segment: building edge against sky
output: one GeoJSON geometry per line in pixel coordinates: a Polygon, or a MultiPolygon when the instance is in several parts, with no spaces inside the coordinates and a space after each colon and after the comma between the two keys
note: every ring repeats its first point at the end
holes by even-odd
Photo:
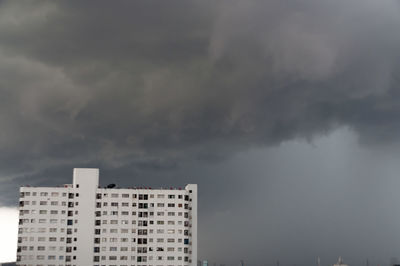
{"type": "Polygon", "coordinates": [[[111,187],[99,188],[99,169],[89,168],[75,168],[73,172],[73,184],[69,184],[59,187],[20,187],[20,210],[18,238],[17,265],[63,265],[67,266],[108,265],[197,265],[197,184],[189,184],[183,189],[117,188],[111,187]]]}

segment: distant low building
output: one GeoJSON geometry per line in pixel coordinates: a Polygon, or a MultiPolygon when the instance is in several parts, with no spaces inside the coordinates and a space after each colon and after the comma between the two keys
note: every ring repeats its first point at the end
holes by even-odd
{"type": "Polygon", "coordinates": [[[2,266],[16,266],[16,263],[14,262],[10,262],[8,263],[4,263],[0,264],[2,266]]]}
{"type": "Polygon", "coordinates": [[[332,266],[348,266],[348,265],[343,263],[343,261],[342,257],[339,257],[338,262],[332,266]]]}

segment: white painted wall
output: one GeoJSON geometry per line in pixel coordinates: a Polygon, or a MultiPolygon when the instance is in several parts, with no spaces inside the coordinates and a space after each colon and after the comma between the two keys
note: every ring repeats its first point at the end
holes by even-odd
{"type": "Polygon", "coordinates": [[[197,266],[197,185],[190,184],[183,189],[155,189],[145,188],[131,189],[109,188],[98,188],[99,180],[99,169],[74,169],[73,184],[57,188],[29,187],[22,187],[20,191],[29,193],[19,200],[30,203],[20,207],[20,218],[29,221],[20,225],[19,238],[24,240],[18,246],[26,248],[17,254],[23,259],[19,265],[38,264],[46,264],[80,266],[95,265],[168,265],[197,266]],[[40,233],[45,228],[56,228],[57,232],[52,234],[48,231],[40,233]],[[147,257],[147,262],[137,262],[138,255],[147,257]],[[147,244],[138,244],[137,238],[147,238],[147,244]],[[147,253],[137,253],[139,247],[147,247],[147,253]],[[139,195],[148,195],[148,200],[139,200],[139,195]],[[139,208],[139,203],[148,203],[148,208],[139,208]],[[139,230],[147,230],[147,235],[139,235],[139,230]],[[48,237],[57,237],[57,242],[50,242],[48,237]],[[38,246],[46,246],[46,251],[38,251],[38,246]],[[149,217],[139,217],[140,212],[147,213],[149,217]],[[96,237],[100,238],[100,244],[93,243],[96,237]],[[141,221],[146,221],[148,226],[140,226],[141,221]],[[40,206],[39,201],[46,201],[47,205],[40,206]],[[50,214],[51,210],[58,210],[57,215],[50,214]],[[56,256],[56,260],[48,260],[48,256],[56,256]],[[40,214],[40,210],[47,210],[47,215],[40,214]],[[100,220],[102,224],[95,226],[95,220],[100,220]],[[99,258],[100,262],[93,262],[95,255],[99,258]],[[67,225],[67,220],[73,220],[73,225],[67,225]],[[53,192],[59,192],[59,197],[52,196],[53,192]],[[46,223],[37,223],[41,219],[46,219],[46,223]],[[94,253],[94,247],[98,247],[100,252],[94,253]],[[37,259],[37,255],[44,256],[44,260],[37,259]],[[50,203],[54,201],[59,202],[55,207],[50,203]],[[70,262],[64,261],[67,256],[71,258],[70,262]],[[101,199],[96,199],[96,194],[101,194],[101,199]],[[95,234],[95,229],[99,229],[101,234],[95,234]],[[113,247],[117,247],[117,251],[109,251],[113,247]],[[41,242],[37,241],[39,237],[46,240],[41,242]],[[100,217],[95,216],[95,212],[100,212],[100,217]],[[67,234],[67,229],[71,229],[72,234],[67,234]],[[67,238],[71,238],[71,243],[66,243],[67,238]],[[66,252],[67,247],[71,247],[71,252],[66,252]],[[69,198],[70,192],[74,195],[73,199],[69,198]],[[115,256],[116,260],[110,260],[110,256],[115,256]],[[73,207],[68,207],[68,203],[73,203],[73,207]],[[56,218],[57,223],[49,223],[56,218]],[[156,251],[161,247],[164,251],[156,251]],[[118,242],[110,241],[117,238],[118,242]],[[186,238],[190,244],[185,244],[186,238]],[[169,261],[168,257],[175,258],[169,261]],[[46,196],[40,195],[47,192],[46,196]],[[35,223],[30,223],[32,218],[35,223]],[[188,230],[188,235],[183,234],[188,230]],[[68,216],[69,211],[72,216],[68,216]],[[173,238],[173,242],[168,241],[173,238]],[[36,204],[32,205],[33,200],[36,204]]]}
{"type": "Polygon", "coordinates": [[[93,265],[93,257],[89,254],[93,254],[94,244],[94,226],[96,193],[99,183],[99,169],[89,169],[75,168],[73,174],[73,190],[75,193],[74,198],[75,206],[72,208],[74,212],[73,218],[74,222],[73,229],[77,229],[77,233],[73,232],[73,237],[77,237],[77,243],[70,246],[76,246],[77,250],[71,255],[76,256],[76,261],[72,264],[79,266],[93,265]],[[75,211],[77,211],[78,215],[75,215],[75,211]],[[74,223],[76,219],[79,223],[74,223]]]}

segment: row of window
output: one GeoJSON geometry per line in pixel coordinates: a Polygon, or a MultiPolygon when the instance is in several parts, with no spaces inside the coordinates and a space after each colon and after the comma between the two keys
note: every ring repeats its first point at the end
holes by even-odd
{"type": "MultiPolygon", "coordinates": [[[[121,204],[119,206],[119,202],[111,202],[110,205],[112,207],[116,207],[121,206],[124,207],[128,207],[132,206],[133,207],[138,207],[139,209],[148,208],[152,208],[156,206],[161,208],[166,206],[170,208],[178,207],[181,208],[184,206],[182,203],[177,204],[173,203],[166,203],[168,204],[162,203],[156,203],[158,204],[152,203],[138,203],[134,202],[130,204],[129,202],[121,202],[121,204]]],[[[100,202],[96,202],[96,207],[98,208],[110,206],[107,204],[110,202],[103,202],[103,204],[100,202]]],[[[185,204],[185,208],[187,208],[188,204],[185,204]]]]}
{"type": "MultiPolygon", "coordinates": [[[[139,209],[143,209],[152,208],[156,206],[161,208],[165,207],[165,203],[138,203],[140,204],[135,203],[135,202],[131,204],[128,202],[122,202],[120,206],[123,207],[138,207],[139,209]]],[[[39,201],[39,206],[48,206],[46,205],[53,206],[67,206],[67,202],[63,201],[62,202],[56,201],[39,201]]],[[[37,201],[20,201],[19,206],[22,207],[32,205],[30,206],[35,206],[37,205],[37,201]]],[[[188,204],[184,204],[184,205],[181,203],[177,204],[173,203],[168,203],[167,206],[169,208],[179,207],[180,208],[185,207],[185,209],[188,209],[188,204]]],[[[103,204],[100,203],[102,202],[97,202],[95,207],[99,208],[108,206],[108,202],[103,202],[103,204]]],[[[119,207],[119,203],[117,202],[111,202],[110,205],[112,207],[119,207]]],[[[78,202],[76,202],[74,206],[78,206],[78,202]]],[[[69,207],[73,207],[73,205],[69,203],[69,207]]]]}
{"type": "Polygon", "coordinates": [[[58,192],[50,192],[52,193],[46,192],[21,192],[20,195],[21,199],[22,198],[26,196],[36,196],[38,195],[44,197],[46,196],[57,197],[61,195],[62,197],[66,197],[67,195],[67,193],[65,192],[62,193],[58,192]]]}
{"type": "MultiPolygon", "coordinates": [[[[65,264],[57,264],[59,265],[53,264],[17,264],[20,266],[75,266],[77,265],[72,265],[68,264],[64,265],[65,264]]],[[[108,265],[93,265],[96,266],[139,266],[135,264],[126,265],[126,264],[115,265],[117,264],[112,264],[108,265]]],[[[140,263],[139,265],[142,266],[165,266],[163,265],[144,265],[140,263]]],[[[172,265],[167,265],[170,266],[176,266],[176,264],[172,265]]],[[[190,266],[185,264],[185,265],[182,266],[190,266]]]]}
{"type": "MultiPolygon", "coordinates": [[[[43,237],[36,237],[38,238],[32,237],[19,237],[18,240],[19,245],[20,243],[31,242],[37,241],[38,242],[47,242],[45,241],[54,242],[58,242],[56,241],[62,242],[66,241],[66,243],[72,243],[72,238],[68,237],[67,238],[63,237],[47,237],[49,238],[43,237]]],[[[131,238],[129,241],[129,238],[125,237],[121,238],[115,237],[110,237],[108,238],[105,237],[101,238],[95,238],[93,243],[97,244],[111,242],[111,243],[116,242],[126,243],[127,242],[131,242],[135,243],[136,242],[136,238],[131,238]]],[[[165,238],[155,238],[157,239],[149,238],[137,238],[137,244],[142,244],[153,243],[153,241],[159,243],[164,243],[165,238]]],[[[171,238],[167,238],[165,242],[168,243],[175,243],[175,242],[179,243],[190,244],[189,239],[185,238],[186,239],[178,238],[179,239],[171,238]]],[[[76,238],[74,238],[74,241],[76,241],[76,238]]]]}
{"type": "MultiPolygon", "coordinates": [[[[135,216],[137,215],[137,212],[135,211],[131,212],[127,211],[96,211],[95,214],[96,217],[104,216],[109,215],[114,216],[123,215],[121,216],[126,216],[130,215],[135,216]]],[[[154,216],[154,212],[139,212],[138,214],[139,217],[143,217],[154,216]]],[[[176,213],[175,212],[165,212],[159,211],[161,212],[156,212],[156,215],[159,216],[163,216],[167,213],[168,216],[175,216],[176,213]]],[[[187,218],[189,217],[189,213],[186,212],[183,214],[183,212],[177,212],[177,216],[181,216],[184,215],[185,218],[187,218]]],[[[72,214],[68,216],[72,216],[72,214]]]]}
{"type": "MultiPolygon", "coordinates": [[[[95,226],[100,226],[101,224],[105,225],[107,224],[118,225],[116,224],[126,225],[131,224],[145,227],[149,225],[154,225],[154,221],[152,220],[149,221],[145,220],[141,220],[136,222],[136,220],[132,220],[130,223],[130,220],[95,220],[95,226]]],[[[20,219],[20,224],[25,224],[29,222],[30,223],[35,225],[36,221],[40,224],[65,224],[66,221],[68,226],[69,225],[77,224],[79,220],[65,219],[20,219]]],[[[178,221],[170,220],[166,221],[162,220],[157,220],[156,223],[158,225],[183,225],[186,227],[190,226],[189,221],[178,221]]],[[[27,228],[19,228],[20,232],[20,233],[25,232],[27,228]]]]}
{"type": "MultiPolygon", "coordinates": [[[[96,226],[108,224],[125,224],[125,225],[129,224],[129,220],[96,220],[95,223],[96,226]]],[[[158,225],[180,225],[189,226],[189,222],[187,221],[176,221],[170,220],[166,221],[162,220],[159,220],[155,222],[158,225]]],[[[151,220],[147,221],[148,220],[139,220],[137,223],[138,226],[144,226],[153,225],[155,221],[151,220]]],[[[131,221],[132,224],[136,224],[136,219],[131,221]]]]}
{"type": "MultiPolygon", "coordinates": [[[[20,198],[22,198],[31,196],[35,196],[48,197],[46,196],[56,197],[60,196],[64,197],[68,196],[66,192],[21,192],[20,194],[20,198]]],[[[167,195],[168,199],[174,199],[176,198],[181,199],[185,198],[185,200],[189,200],[189,196],[188,195],[178,194],[180,195],[172,194],[157,194],[157,199],[164,199],[167,195]]],[[[131,194],[134,199],[138,198],[140,200],[147,200],[150,198],[154,198],[156,194],[131,194]]],[[[111,193],[110,196],[112,198],[130,198],[130,194],[126,193],[119,194],[117,193],[111,193]]],[[[97,193],[95,197],[99,199],[102,198],[106,198],[108,197],[108,193],[97,193]]],[[[73,193],[68,193],[69,198],[73,198],[73,193]]]]}
{"type": "MultiPolygon", "coordinates": [[[[155,252],[153,251],[160,252],[165,252],[163,251],[171,252],[175,252],[175,251],[179,252],[190,253],[188,248],[177,247],[166,247],[168,248],[162,247],[138,247],[136,250],[136,247],[129,247],[125,246],[123,247],[119,247],[119,251],[122,252],[126,252],[130,251],[133,252],[137,251],[137,253],[142,253],[155,252]]],[[[64,246],[37,246],[35,249],[35,246],[19,246],[18,248],[18,252],[25,251],[63,251],[69,249],[71,249],[71,247],[64,248],[64,246]]],[[[111,247],[102,246],[104,247],[95,247],[94,250],[95,253],[99,253],[100,251],[105,252],[109,251],[112,252],[118,252],[118,247],[114,246],[109,246],[111,247]]],[[[74,247],[74,250],[76,250],[76,247],[74,247]]]]}
{"type": "Polygon", "coordinates": [[[153,243],[153,241],[157,243],[168,243],[179,243],[190,244],[190,243],[189,239],[185,238],[186,239],[178,238],[179,239],[171,238],[166,238],[168,239],[162,238],[155,238],[157,239],[149,238],[131,238],[129,241],[129,238],[125,237],[121,238],[115,237],[105,237],[101,238],[94,238],[94,243],[97,244],[111,242],[111,243],[118,242],[124,243],[129,242],[136,242],[137,239],[137,244],[144,244],[153,243]]]}
{"type": "MultiPolygon", "coordinates": [[[[114,260],[118,260],[118,257],[116,256],[94,256],[93,261],[96,262],[109,260],[114,261],[114,260]]],[[[137,256],[136,262],[147,262],[147,258],[149,261],[153,260],[153,257],[152,256],[146,257],[148,256],[137,256]]],[[[166,260],[171,261],[177,260],[181,260],[184,258],[180,256],[174,257],[176,256],[168,256],[167,255],[166,260]]],[[[120,255],[119,260],[128,260],[128,256],[121,256],[120,255]]],[[[157,256],[155,259],[160,261],[164,260],[164,257],[162,256],[157,256]]],[[[189,261],[189,257],[184,257],[185,262],[189,261]]],[[[135,256],[130,256],[131,260],[135,260],[135,256]]]]}
{"type": "MultiPolygon", "coordinates": [[[[167,194],[157,194],[157,198],[159,199],[163,199],[167,197],[169,199],[176,199],[174,198],[189,200],[189,196],[188,195],[178,194],[180,195],[171,194],[165,195],[167,194]]],[[[140,200],[147,200],[150,198],[155,198],[155,194],[132,194],[132,198],[134,199],[138,198],[140,200]]],[[[121,198],[130,198],[130,194],[125,194],[127,193],[121,194],[115,193],[111,193],[110,196],[112,198],[119,198],[121,195],[121,198]]],[[[106,198],[108,198],[108,193],[97,193],[96,196],[97,199],[106,198]]]]}
{"type": "MultiPolygon", "coordinates": [[[[20,255],[18,256],[17,257],[17,261],[32,260],[34,259],[39,260],[45,260],[46,258],[46,256],[44,255],[35,255],[37,256],[31,255],[20,255]]],[[[57,256],[53,255],[48,255],[47,258],[47,260],[55,260],[57,259],[57,256]]],[[[58,255],[58,259],[63,261],[65,256],[61,255],[59,257],[58,255]]]]}

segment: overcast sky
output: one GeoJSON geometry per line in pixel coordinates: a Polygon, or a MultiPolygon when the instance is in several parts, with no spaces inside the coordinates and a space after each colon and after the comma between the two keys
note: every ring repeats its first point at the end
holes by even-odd
{"type": "MultiPolygon", "coordinates": [[[[248,265],[275,264],[278,259],[282,265],[313,265],[319,255],[323,265],[333,264],[341,254],[350,265],[364,265],[367,257],[372,265],[385,265],[394,257],[400,257],[400,89],[400,2],[387,0],[323,0],[131,1],[0,1],[0,208],[0,212],[14,221],[19,187],[23,185],[52,186],[71,182],[73,167],[99,167],[101,184],[116,183],[121,186],[183,186],[187,183],[199,183],[199,256],[214,264],[238,265],[241,258],[248,265]]],[[[1,228],[6,228],[7,219],[0,219],[1,228]]],[[[0,238],[3,244],[17,237],[0,238]]],[[[0,261],[10,259],[0,253],[0,261]]]]}

